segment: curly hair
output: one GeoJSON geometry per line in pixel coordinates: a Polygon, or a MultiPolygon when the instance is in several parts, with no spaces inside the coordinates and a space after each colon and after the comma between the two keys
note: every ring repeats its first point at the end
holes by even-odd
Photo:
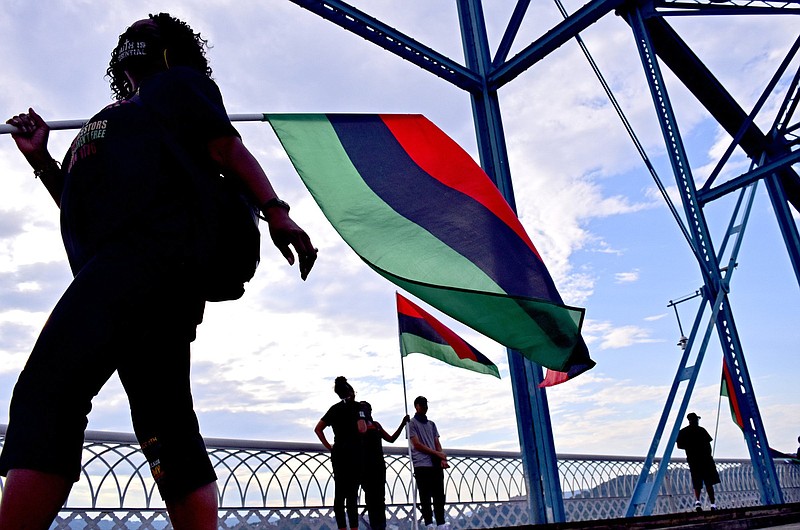
{"type": "MultiPolygon", "coordinates": [[[[171,66],[179,65],[194,68],[211,78],[212,70],[206,57],[206,51],[209,47],[207,40],[202,38],[200,34],[193,31],[188,24],[166,13],[160,13],[156,15],[149,14],[149,19],[155,22],[158,27],[163,47],[168,50],[169,62],[171,66]]],[[[119,36],[117,47],[112,51],[111,58],[106,74],[109,80],[113,97],[117,100],[129,98],[133,93],[133,89],[118,59],[118,52],[126,37],[127,31],[119,36]]]]}

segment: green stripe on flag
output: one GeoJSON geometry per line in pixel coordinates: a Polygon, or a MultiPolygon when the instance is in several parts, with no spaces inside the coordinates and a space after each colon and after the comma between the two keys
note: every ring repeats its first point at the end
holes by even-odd
{"type": "Polygon", "coordinates": [[[424,268],[425,282],[437,285],[454,286],[454,278],[460,284],[474,285],[476,290],[503,293],[499,286],[473,263],[414,223],[398,214],[367,186],[347,155],[325,115],[288,114],[284,115],[269,115],[269,121],[303,181],[330,222],[348,244],[366,261],[386,270],[422,271],[418,264],[420,255],[435,259],[436,267],[431,267],[429,261],[424,268]],[[409,240],[414,242],[415,252],[409,254],[407,247],[409,240]],[[370,219],[370,225],[362,224],[361,219],[370,219]]]}
{"type": "Polygon", "coordinates": [[[406,280],[376,269],[377,272],[405,290],[467,325],[511,349],[518,351],[530,359],[552,370],[563,371],[567,370],[569,357],[576,344],[575,338],[582,321],[583,313],[578,310],[565,308],[548,303],[463,290],[444,289],[406,280]],[[530,314],[547,315],[559,331],[544,331],[530,314]],[[452,309],[457,305],[457,313],[452,309]],[[554,342],[554,337],[561,342],[554,342]]]}
{"type": "Polygon", "coordinates": [[[269,114],[268,119],[301,178],[334,228],[362,259],[384,277],[452,317],[547,368],[564,372],[570,367],[570,357],[580,338],[579,332],[584,313],[580,309],[556,305],[548,301],[510,297],[488,276],[472,262],[435,237],[431,233],[399,214],[369,188],[350,160],[326,115],[294,114],[269,114]]]}
{"type": "Polygon", "coordinates": [[[489,366],[467,359],[463,359],[459,358],[454,349],[450,346],[430,341],[416,335],[408,333],[404,333],[400,335],[401,355],[404,357],[412,353],[417,353],[432,357],[451,365],[480,373],[494,376],[500,379],[500,375],[496,366],[489,366]]]}

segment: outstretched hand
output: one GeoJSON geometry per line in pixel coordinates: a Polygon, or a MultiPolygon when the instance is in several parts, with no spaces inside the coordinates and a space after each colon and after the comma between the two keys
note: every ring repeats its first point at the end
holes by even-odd
{"type": "Polygon", "coordinates": [[[296,224],[282,208],[271,208],[266,218],[269,226],[269,231],[272,241],[291,266],[295,263],[295,257],[291,247],[293,247],[298,257],[301,280],[306,280],[317,258],[318,249],[314,247],[305,231],[296,224]]]}

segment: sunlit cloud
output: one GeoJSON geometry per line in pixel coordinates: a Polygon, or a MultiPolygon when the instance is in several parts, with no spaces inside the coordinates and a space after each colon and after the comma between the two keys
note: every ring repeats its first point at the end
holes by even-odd
{"type": "Polygon", "coordinates": [[[634,270],[632,271],[615,273],[614,278],[615,278],[615,282],[619,284],[624,283],[631,283],[635,282],[639,280],[639,274],[640,274],[638,270],[634,270]]]}

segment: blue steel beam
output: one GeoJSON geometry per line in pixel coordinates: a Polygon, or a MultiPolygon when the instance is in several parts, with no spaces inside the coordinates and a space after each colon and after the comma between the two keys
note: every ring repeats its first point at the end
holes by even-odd
{"type": "Polygon", "coordinates": [[[558,24],[511,59],[494,69],[489,76],[488,81],[490,87],[495,90],[508,83],[537,62],[541,60],[597,21],[623,4],[627,0],[594,0],[580,9],[558,24]]]}
{"type": "Polygon", "coordinates": [[[709,3],[691,2],[655,2],[654,6],[658,11],[658,16],[674,16],[723,15],[727,16],[736,15],[775,15],[800,14],[800,5],[796,2],[748,2],[738,5],[734,2],[727,1],[720,3],[709,0],[709,3]]]}
{"type": "Polygon", "coordinates": [[[457,87],[470,91],[478,88],[483,82],[476,74],[458,63],[361,11],[339,0],[288,0],[299,6],[320,16],[398,56],[446,80],[457,87]]]}
{"type": "MultiPolygon", "coordinates": [[[[730,94],[664,19],[650,17],[647,21],[647,29],[657,54],[731,137],[737,137],[743,124],[749,120],[747,114],[730,94]]],[[[757,160],[766,152],[770,161],[790,154],[788,147],[778,139],[769,139],[752,121],[741,136],[740,146],[750,159],[757,160]]],[[[784,167],[778,173],[787,197],[796,209],[800,212],[800,177],[791,167],[784,167]]]]}
{"type": "MultiPolygon", "coordinates": [[[[735,138],[740,138],[739,144],[750,159],[758,161],[760,166],[770,167],[777,176],[777,180],[768,179],[767,190],[775,207],[776,218],[796,277],[800,285],[800,245],[797,227],[786,205],[780,201],[787,201],[800,211],[800,175],[789,165],[797,161],[797,151],[792,152],[788,143],[780,133],[788,124],[774,125],[775,133],[768,135],[763,133],[700,60],[665,21],[659,18],[649,18],[646,24],[657,54],[728,133],[735,138]]],[[[719,186],[720,191],[724,191],[753,178],[743,178],[733,183],[719,186]]],[[[719,192],[704,191],[700,194],[706,202],[717,196],[719,192]]],[[[751,172],[753,176],[760,175],[768,176],[767,172],[763,169],[751,172]]],[[[793,54],[797,45],[797,41],[787,55],[793,54]]],[[[795,92],[787,97],[798,97],[796,86],[795,92]]],[[[779,119],[789,119],[785,116],[779,119]]]]}
{"type": "MultiPolygon", "coordinates": [[[[519,352],[508,350],[509,365],[527,488],[531,523],[565,522],[565,517],[548,403],[545,390],[537,387],[543,379],[542,367],[522,357],[519,352]]],[[[471,99],[481,165],[493,180],[511,207],[516,211],[515,202],[497,91],[490,89],[485,82],[480,91],[471,92],[471,99]]],[[[464,52],[467,66],[485,79],[491,67],[491,60],[481,0],[457,0],[464,52]]],[[[511,28],[516,23],[512,19],[511,28]]]]}
{"type": "MultiPolygon", "coordinates": [[[[724,363],[736,374],[738,396],[745,425],[743,431],[753,464],[763,504],[780,504],[783,499],[772,460],[769,455],[766,434],[756,402],[727,294],[732,270],[723,278],[720,271],[719,259],[716,255],[685,151],[656,55],[663,56],[650,31],[651,24],[661,30],[668,28],[662,19],[649,19],[646,24],[641,11],[633,7],[626,18],[633,31],[647,77],[653,100],[684,207],[685,216],[696,247],[701,253],[700,267],[704,280],[704,298],[713,303],[713,311],[708,330],[715,326],[723,352],[724,363]]],[[[644,504],[644,515],[650,515],[663,475],[661,467],[668,465],[674,441],[693,388],[693,382],[705,352],[708,338],[707,334],[692,370],[693,374],[678,412],[678,416],[654,481],[648,484],[649,468],[643,469],[627,510],[628,517],[635,514],[637,505],[644,504]]],[[[651,451],[657,446],[662,432],[656,431],[651,451]]],[[[691,80],[696,84],[717,81],[712,78],[691,80]]],[[[671,404],[669,398],[662,417],[668,415],[671,404]]],[[[755,160],[763,162],[763,155],[755,160]]],[[[661,31],[662,38],[668,32],[661,31]]]]}
{"type": "Polygon", "coordinates": [[[754,182],[765,178],[772,174],[784,170],[791,169],[792,165],[800,162],[800,150],[789,153],[781,157],[776,158],[765,164],[740,175],[707,190],[698,190],[698,199],[701,204],[705,204],[713,201],[742,188],[754,182]]]}
{"type": "Polygon", "coordinates": [[[787,199],[781,182],[777,175],[774,174],[766,179],[767,189],[782,236],[789,255],[790,261],[794,269],[796,278],[800,286],[800,236],[797,225],[789,208],[787,199]]]}
{"type": "Polygon", "coordinates": [[[495,57],[492,63],[494,67],[498,66],[505,61],[510,51],[511,47],[530,4],[530,0],[518,0],[509,22],[496,52],[495,57]]]}
{"type": "MultiPolygon", "coordinates": [[[[723,154],[699,191],[703,192],[710,189],[724,166],[729,161],[732,154],[740,142],[742,137],[760,112],[786,73],[800,48],[800,37],[798,37],[767,85],[756,103],[752,108],[747,118],[740,126],[736,134],[732,135],[732,139],[724,154],[723,154]]],[[[793,80],[779,112],[778,117],[772,127],[772,131],[779,131],[785,128],[788,124],[794,112],[794,106],[792,100],[796,93],[800,79],[800,72],[797,72],[793,80]]]]}

